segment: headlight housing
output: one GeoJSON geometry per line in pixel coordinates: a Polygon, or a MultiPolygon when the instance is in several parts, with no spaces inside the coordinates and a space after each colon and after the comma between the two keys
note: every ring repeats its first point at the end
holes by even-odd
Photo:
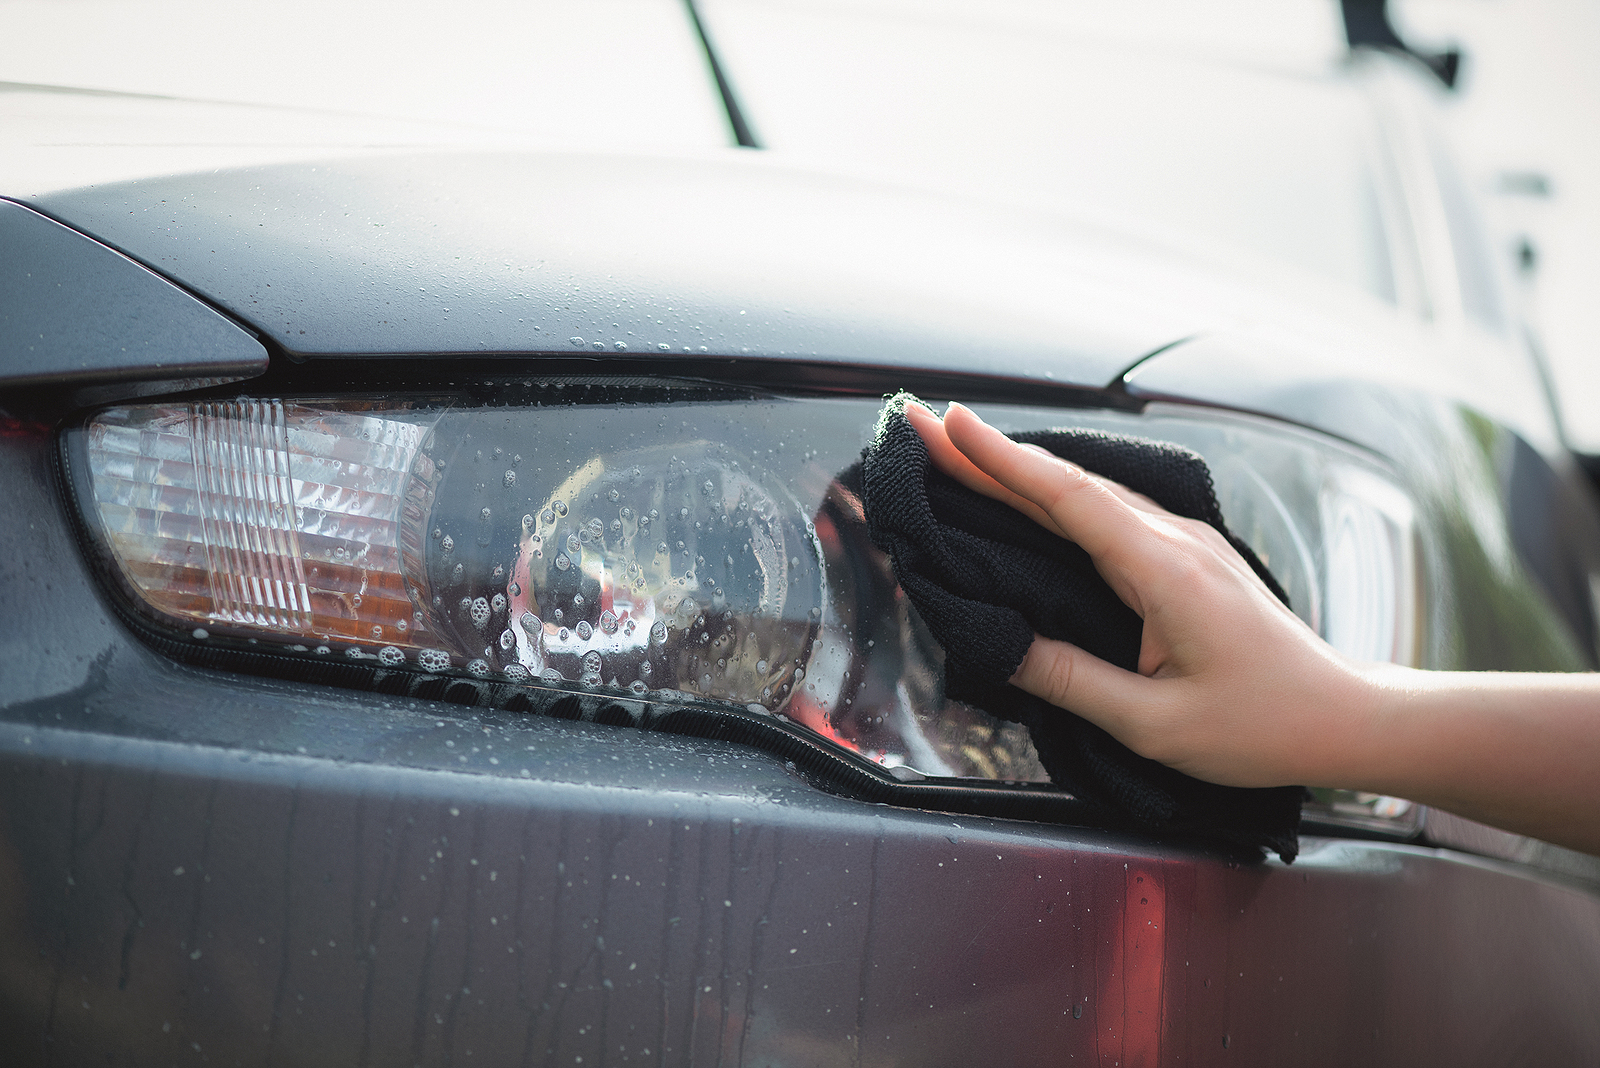
{"type": "MultiPolygon", "coordinates": [[[[939,649],[896,586],[886,560],[869,542],[851,473],[879,410],[875,400],[787,398],[688,383],[550,381],[501,382],[490,393],[373,399],[245,399],[108,408],[65,437],[64,450],[88,531],[124,593],[128,615],[178,653],[220,665],[232,658],[388,690],[547,710],[574,694],[606,695],[644,709],[716,705],[771,724],[898,777],[1033,782],[1045,777],[1023,729],[942,698],[939,649]]],[[[1415,515],[1394,479],[1372,457],[1320,436],[1246,417],[1152,404],[1143,413],[991,406],[982,413],[1005,430],[1074,424],[1177,441],[1208,457],[1225,516],[1281,580],[1297,612],[1352,656],[1410,661],[1418,655],[1418,569],[1415,515]]]]}

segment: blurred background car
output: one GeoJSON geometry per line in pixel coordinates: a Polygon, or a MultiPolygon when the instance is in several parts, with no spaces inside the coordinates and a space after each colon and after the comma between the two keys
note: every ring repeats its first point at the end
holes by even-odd
{"type": "Polygon", "coordinates": [[[868,541],[852,469],[888,390],[969,402],[1007,430],[1076,424],[1180,441],[1207,456],[1228,521],[1274,569],[1300,615],[1349,654],[1438,668],[1589,670],[1596,666],[1600,524],[1582,452],[1528,297],[1522,240],[1480,218],[1487,137],[1460,163],[1449,136],[1490,84],[1447,53],[1451,7],[1394,12],[1346,3],[1088,6],[616,0],[571,5],[279,6],[270,19],[208,5],[7,3],[0,67],[4,514],[0,1024],[19,1063],[209,1059],[257,1063],[1060,1063],[1425,1063],[1584,1062],[1600,1047],[1600,861],[1389,798],[1319,789],[1293,866],[1201,841],[1145,836],[1049,787],[1025,732],[942,696],[939,650],[868,541]],[[1395,40],[1353,31],[1374,9],[1395,40]]]}

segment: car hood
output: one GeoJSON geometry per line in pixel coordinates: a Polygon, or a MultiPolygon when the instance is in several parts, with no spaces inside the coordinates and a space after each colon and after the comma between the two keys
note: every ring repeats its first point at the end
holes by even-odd
{"type": "Polygon", "coordinates": [[[1105,386],[1143,357],[1183,338],[1297,313],[1286,294],[1095,226],[942,194],[796,168],[746,151],[728,150],[670,157],[523,152],[408,155],[250,168],[95,186],[32,197],[28,204],[152,267],[238,318],[292,356],[504,354],[779,358],[1105,386]]]}

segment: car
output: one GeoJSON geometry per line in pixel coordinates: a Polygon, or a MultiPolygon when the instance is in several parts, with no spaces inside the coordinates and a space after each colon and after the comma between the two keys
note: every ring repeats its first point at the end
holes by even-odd
{"type": "Polygon", "coordinates": [[[1133,830],[1049,784],[1025,730],[943,696],[941,650],[869,537],[855,469],[888,392],[968,403],[1008,432],[1071,425],[1181,443],[1206,457],[1227,522],[1275,573],[1295,611],[1349,655],[1448,669],[1592,670],[1599,660],[1600,513],[1434,118],[1436,83],[1411,57],[1335,42],[1244,59],[1217,40],[1033,8],[616,1],[393,19],[321,4],[242,25],[180,5],[100,5],[78,49],[39,49],[77,10],[29,7],[10,36],[0,111],[17,142],[0,207],[0,521],[8,551],[0,559],[0,1042],[8,1063],[971,1065],[1065,1063],[1428,1064],[1587,1063],[1600,1047],[1600,861],[1393,798],[1318,789],[1291,863],[1209,838],[1133,830]],[[558,100],[521,118],[507,86],[558,100]]]}

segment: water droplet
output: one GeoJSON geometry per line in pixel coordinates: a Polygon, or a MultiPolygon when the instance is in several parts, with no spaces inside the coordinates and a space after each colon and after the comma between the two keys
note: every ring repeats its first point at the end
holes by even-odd
{"type": "Polygon", "coordinates": [[[637,695],[642,695],[648,691],[648,684],[641,679],[637,679],[629,684],[629,691],[637,695]]]}
{"type": "Polygon", "coordinates": [[[618,627],[618,618],[614,613],[609,610],[602,611],[599,621],[600,627],[603,632],[607,634],[615,634],[618,627]]]}
{"type": "Polygon", "coordinates": [[[432,538],[435,540],[439,540],[441,538],[442,532],[440,528],[434,528],[432,532],[432,538]]]}
{"type": "Polygon", "coordinates": [[[617,502],[620,498],[620,490],[613,488],[608,491],[608,499],[612,502],[617,502]]]}
{"type": "Polygon", "coordinates": [[[325,656],[330,654],[331,652],[330,648],[326,645],[319,645],[312,651],[317,655],[321,655],[325,656]]]}
{"type": "Polygon", "coordinates": [[[451,664],[451,657],[448,652],[436,649],[425,649],[418,654],[418,664],[425,670],[431,672],[438,672],[448,669],[451,664]]]}
{"type": "Polygon", "coordinates": [[[629,520],[633,518],[633,513],[631,509],[626,506],[620,509],[619,514],[620,518],[624,520],[629,520]]]}
{"type": "Polygon", "coordinates": [[[514,647],[516,643],[514,632],[509,627],[500,634],[499,643],[502,649],[508,651],[514,647]]]}
{"type": "Polygon", "coordinates": [[[549,508],[544,508],[541,513],[541,521],[547,526],[553,525],[556,520],[556,516],[553,510],[549,508]]]}
{"type": "Polygon", "coordinates": [[[441,547],[444,553],[448,553],[452,552],[454,547],[454,542],[453,537],[447,535],[442,538],[441,547]]]}
{"type": "Polygon", "coordinates": [[[471,601],[470,614],[473,625],[480,631],[486,626],[490,617],[490,606],[487,599],[481,596],[471,601]]]}
{"type": "Polygon", "coordinates": [[[383,633],[383,629],[381,625],[373,625],[370,629],[370,634],[373,639],[381,639],[383,633]]]}
{"type": "Polygon", "coordinates": [[[192,632],[193,637],[198,640],[205,640],[209,638],[209,632],[203,628],[195,628],[192,632]]]}
{"type": "Polygon", "coordinates": [[[530,514],[525,514],[522,518],[522,525],[525,530],[531,531],[534,525],[534,517],[530,514]]]}
{"type": "Polygon", "coordinates": [[[620,532],[622,524],[620,519],[612,519],[610,526],[610,530],[614,533],[620,532]]]}
{"type": "Polygon", "coordinates": [[[651,627],[651,636],[654,641],[658,643],[665,643],[667,636],[667,628],[664,621],[658,621],[651,627]]]}
{"type": "Polygon", "coordinates": [[[490,605],[494,612],[498,613],[505,610],[507,602],[504,594],[496,592],[490,600],[490,605]]]}
{"type": "Polygon", "coordinates": [[[586,604],[586,600],[581,593],[575,593],[573,596],[573,602],[574,608],[578,608],[586,604]]]}
{"type": "Polygon", "coordinates": [[[564,611],[559,608],[555,608],[552,613],[554,621],[558,623],[562,622],[564,618],[564,611]]]}
{"type": "Polygon", "coordinates": [[[575,556],[581,554],[581,543],[577,534],[573,533],[568,535],[566,542],[566,548],[568,553],[575,556]]]}
{"type": "Polygon", "coordinates": [[[389,645],[382,648],[378,654],[378,658],[382,664],[388,667],[395,667],[404,661],[404,652],[396,646],[389,645]]]}
{"type": "Polygon", "coordinates": [[[793,673],[793,677],[796,682],[803,680],[805,677],[805,673],[803,669],[797,667],[793,673]]]}
{"type": "Polygon", "coordinates": [[[555,500],[551,505],[556,515],[563,517],[568,514],[568,508],[565,502],[561,500],[555,500]]]}
{"type": "Polygon", "coordinates": [[[591,650],[585,654],[582,661],[583,667],[586,672],[599,673],[602,668],[602,659],[601,654],[597,651],[591,650]]]}
{"type": "Polygon", "coordinates": [[[582,347],[584,344],[584,338],[575,336],[568,339],[569,341],[574,347],[582,347]]]}
{"type": "Polygon", "coordinates": [[[1081,1003],[1073,1005],[1073,1019],[1081,1019],[1082,1015],[1083,1007],[1081,1003]]]}
{"type": "Polygon", "coordinates": [[[651,675],[653,671],[652,666],[649,661],[642,661],[639,667],[639,672],[642,677],[647,677],[651,675]]]}
{"type": "Polygon", "coordinates": [[[513,582],[509,585],[508,590],[509,594],[513,597],[521,596],[520,595],[522,591],[519,583],[513,582]]]}
{"type": "Polygon", "coordinates": [[[520,663],[510,663],[504,667],[502,673],[506,678],[519,682],[528,680],[531,676],[529,670],[520,663]]]}
{"type": "Polygon", "coordinates": [[[511,488],[515,486],[517,477],[515,470],[507,469],[503,475],[503,484],[505,488],[511,488]]]}
{"type": "Polygon", "coordinates": [[[669,547],[665,541],[658,544],[657,553],[661,555],[667,555],[670,551],[669,547]]]}
{"type": "Polygon", "coordinates": [[[491,508],[485,507],[480,510],[480,520],[486,522],[491,519],[491,508]]]}
{"type": "Polygon", "coordinates": [[[531,634],[538,630],[542,625],[538,617],[530,611],[524,611],[521,616],[519,621],[524,630],[531,634]]]}
{"type": "Polygon", "coordinates": [[[546,682],[560,682],[565,681],[564,677],[560,671],[554,668],[545,668],[541,674],[541,679],[546,682]]]}
{"type": "Polygon", "coordinates": [[[410,622],[403,618],[396,621],[394,625],[399,632],[404,633],[409,630],[410,622]]]}
{"type": "Polygon", "coordinates": [[[555,565],[559,570],[564,571],[568,570],[571,565],[569,558],[565,555],[558,555],[555,559],[555,565]]]}
{"type": "Polygon", "coordinates": [[[558,632],[558,639],[563,642],[569,641],[571,636],[568,629],[562,626],[558,632]]]}
{"type": "Polygon", "coordinates": [[[600,675],[596,673],[585,673],[580,676],[580,680],[581,685],[588,687],[598,686],[602,684],[602,679],[600,675]]]}
{"type": "Polygon", "coordinates": [[[592,637],[593,630],[590,624],[586,621],[579,621],[575,628],[577,636],[582,640],[587,641],[592,637]]]}
{"type": "Polygon", "coordinates": [[[461,581],[464,576],[464,564],[458,563],[453,566],[451,574],[454,581],[461,581]]]}
{"type": "Polygon", "coordinates": [[[756,668],[759,673],[765,673],[768,669],[768,662],[763,659],[757,661],[756,668]]]}
{"type": "Polygon", "coordinates": [[[479,677],[487,677],[491,670],[489,665],[482,659],[475,659],[466,664],[466,670],[473,675],[479,677]]]}

